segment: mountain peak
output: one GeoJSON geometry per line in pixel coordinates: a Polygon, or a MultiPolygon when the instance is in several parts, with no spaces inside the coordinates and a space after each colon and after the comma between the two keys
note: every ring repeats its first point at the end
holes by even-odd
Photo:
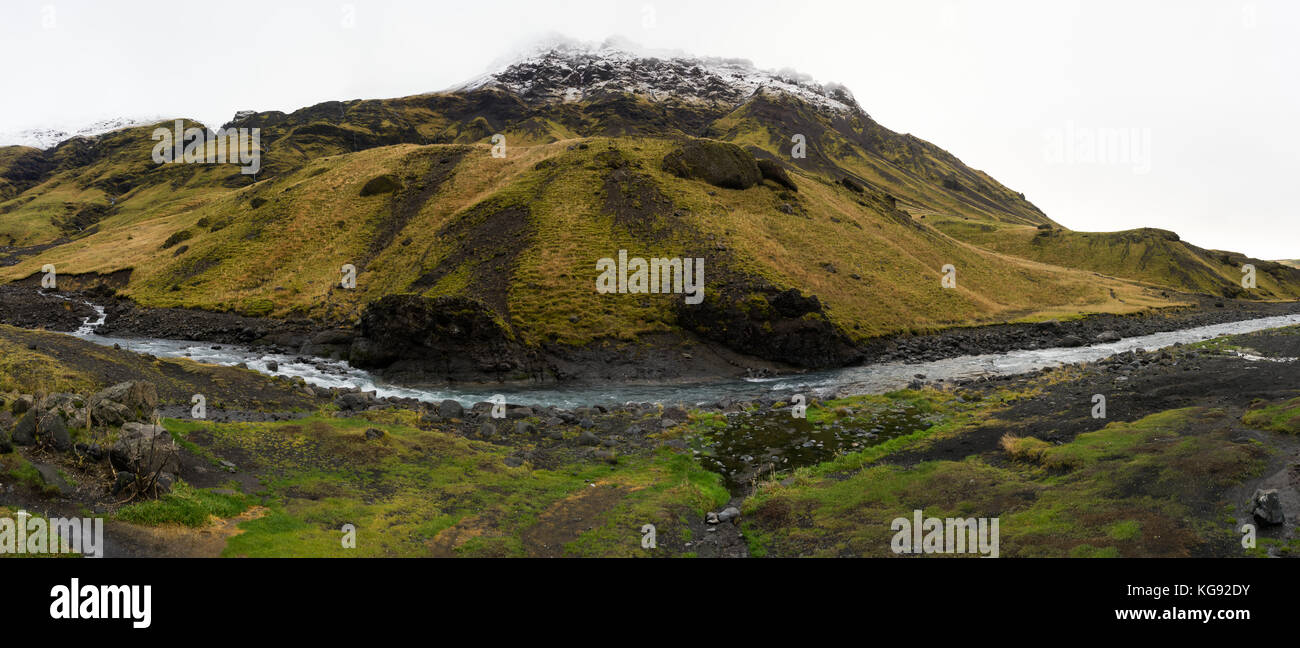
{"type": "Polygon", "coordinates": [[[842,85],[817,83],[811,76],[786,69],[776,71],[759,69],[748,59],[693,56],[680,51],[647,49],[617,36],[600,43],[584,42],[552,35],[535,43],[510,60],[498,64],[498,69],[450,90],[467,91],[490,87],[504,89],[531,101],[550,102],[569,102],[614,93],[634,94],[656,102],[672,100],[736,106],[759,93],[782,93],[795,96],[818,108],[837,113],[861,111],[849,90],[842,85]]]}
{"type": "Polygon", "coordinates": [[[0,146],[16,145],[42,149],[50,149],[63,142],[77,137],[92,138],[119,130],[156,123],[165,119],[162,115],[150,117],[116,117],[100,119],[88,124],[72,125],[64,124],[4,133],[0,133],[0,146]]]}

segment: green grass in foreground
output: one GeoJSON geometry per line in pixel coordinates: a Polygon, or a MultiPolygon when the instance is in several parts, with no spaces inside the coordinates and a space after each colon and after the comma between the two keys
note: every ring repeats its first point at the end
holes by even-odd
{"type": "MultiPolygon", "coordinates": [[[[0,558],[80,558],[83,554],[75,552],[55,552],[46,547],[47,551],[32,553],[14,553],[0,552],[0,558]]],[[[18,512],[25,509],[8,506],[0,505],[0,518],[5,518],[16,521],[18,517],[18,512]]],[[[49,529],[50,520],[47,516],[25,510],[28,516],[27,521],[30,526],[34,518],[44,520],[46,529],[49,529]]]]}
{"type": "MultiPolygon", "coordinates": [[[[718,476],[701,468],[691,456],[666,449],[621,457],[615,465],[574,455],[551,469],[507,465],[503,459],[515,449],[410,426],[399,418],[378,416],[344,419],[317,416],[290,422],[214,424],[167,420],[166,424],[179,438],[217,456],[245,456],[241,466],[263,477],[264,490],[257,494],[267,509],[264,515],[239,523],[240,533],[230,538],[223,556],[527,556],[532,555],[625,556],[667,555],[688,536],[687,522],[724,503],[729,497],[718,476]],[[641,525],[655,524],[660,549],[641,549],[641,525]],[[345,524],[356,527],[356,548],[343,547],[345,524]],[[387,434],[378,441],[365,441],[363,433],[368,426],[383,429],[387,434]]],[[[225,518],[242,513],[249,499],[223,497],[187,487],[159,501],[127,507],[118,517],[142,523],[199,522],[210,514],[225,518]]]]}
{"type": "Polygon", "coordinates": [[[1266,451],[1257,444],[1232,443],[1224,430],[1204,422],[1223,416],[1221,412],[1196,407],[1159,413],[1131,423],[1113,423],[1100,430],[1080,435],[1069,443],[1040,450],[1036,459],[991,463],[977,456],[958,461],[930,461],[907,467],[838,460],[839,471],[826,466],[800,472],[789,486],[767,482],[745,503],[745,531],[754,555],[789,556],[891,556],[891,521],[921,508],[927,517],[1000,517],[1001,556],[1189,556],[1213,546],[1226,548],[1236,541],[1224,506],[1212,492],[1258,473],[1266,451]]]}
{"type": "Polygon", "coordinates": [[[1261,402],[1252,405],[1250,409],[1243,417],[1243,423],[1259,429],[1291,434],[1300,434],[1300,397],[1284,401],[1271,403],[1261,402]]]}
{"type": "Polygon", "coordinates": [[[203,527],[213,518],[230,518],[243,513],[249,506],[249,499],[242,495],[223,494],[195,488],[183,482],[177,482],[171,492],[155,500],[144,501],[127,505],[116,513],[116,518],[128,522],[147,525],[176,524],[192,527],[203,527]]]}

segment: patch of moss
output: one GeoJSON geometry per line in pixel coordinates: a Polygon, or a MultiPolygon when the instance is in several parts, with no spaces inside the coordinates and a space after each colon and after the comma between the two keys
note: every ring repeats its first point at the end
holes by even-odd
{"type": "Polygon", "coordinates": [[[1253,404],[1243,417],[1242,421],[1247,425],[1260,429],[1290,434],[1300,434],[1300,397],[1285,401],[1269,403],[1264,401],[1253,404]]]}
{"type": "Polygon", "coordinates": [[[404,419],[377,412],[350,419],[311,417],[290,422],[189,425],[182,435],[218,455],[248,457],[240,466],[268,476],[262,494],[269,509],[265,516],[239,523],[242,533],[230,538],[223,556],[480,556],[593,555],[611,556],[668,555],[681,548],[687,519],[696,519],[728,499],[719,476],[702,469],[691,456],[664,449],[654,453],[622,455],[617,465],[576,458],[549,469],[507,465],[504,460],[511,449],[412,426],[404,419]],[[641,549],[639,529],[646,523],[657,527],[661,552],[641,549]],[[356,548],[343,547],[344,526],[350,524],[356,529],[356,548]],[[583,509],[580,522],[573,522],[567,508],[597,501],[600,505],[583,509]],[[387,432],[381,442],[365,440],[363,431],[374,426],[387,432]]]}
{"type": "Polygon", "coordinates": [[[907,468],[885,464],[865,465],[856,472],[830,471],[824,466],[800,472],[788,484],[766,483],[745,504],[744,528],[755,554],[786,556],[890,556],[890,521],[920,508],[927,517],[1000,517],[1001,553],[1007,556],[1189,556],[1227,547],[1238,540],[1227,523],[1219,491],[1259,472],[1266,453],[1256,445],[1233,443],[1226,432],[1200,422],[1216,413],[1195,407],[1158,413],[1131,423],[1115,423],[1041,452],[1043,465],[1020,463],[996,467],[975,456],[961,461],[931,461],[907,468]]]}

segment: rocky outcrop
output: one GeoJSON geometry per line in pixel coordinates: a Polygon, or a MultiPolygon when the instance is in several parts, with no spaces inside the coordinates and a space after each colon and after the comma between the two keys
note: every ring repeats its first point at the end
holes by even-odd
{"type": "Polygon", "coordinates": [[[860,353],[853,344],[826,316],[816,296],[803,296],[798,290],[790,289],[783,291],[770,287],[749,292],[725,289],[720,292],[710,292],[700,305],[681,305],[678,310],[679,323],[684,327],[739,352],[800,367],[819,368],[843,366],[860,359],[860,353]]]}
{"type": "Polygon", "coordinates": [[[14,444],[28,446],[35,444],[37,427],[36,418],[36,412],[33,410],[28,410],[19,419],[14,428],[12,435],[14,444]]]}
{"type": "Polygon", "coordinates": [[[359,336],[353,340],[349,353],[349,362],[358,367],[457,380],[473,380],[485,375],[504,375],[525,370],[526,355],[491,311],[479,301],[458,297],[425,297],[407,294],[386,296],[368,305],[361,316],[359,336]]]}
{"type": "Polygon", "coordinates": [[[1277,489],[1257,489],[1252,496],[1250,503],[1250,512],[1257,521],[1265,525],[1279,525],[1286,521],[1277,489]]]}
{"type": "Polygon", "coordinates": [[[665,156],[662,166],[664,171],[685,178],[700,180],[719,187],[734,189],[747,189],[758,183],[763,176],[759,166],[751,154],[735,144],[698,138],[682,144],[665,156]]]}
{"type": "Polygon", "coordinates": [[[784,167],[780,164],[772,160],[761,159],[756,162],[763,179],[769,180],[787,189],[798,192],[798,188],[784,167]]]}
{"type": "MultiPolygon", "coordinates": [[[[63,451],[69,450],[72,446],[69,424],[70,420],[75,425],[76,418],[65,413],[60,405],[49,407],[42,403],[29,409],[18,419],[13,431],[13,444],[24,446],[41,445],[63,451]]],[[[55,394],[46,400],[62,401],[64,397],[72,396],[67,394],[55,394]]]]}
{"type": "Polygon", "coordinates": [[[179,471],[179,460],[175,444],[169,433],[160,425],[150,425],[132,422],[122,426],[118,440],[110,450],[109,457],[114,469],[139,475],[155,475],[162,472],[175,473],[179,471]]]}
{"type": "MultiPolygon", "coordinates": [[[[152,420],[159,402],[156,386],[146,381],[126,381],[99,392],[87,399],[77,394],[67,393],[56,393],[41,397],[22,395],[15,399],[13,410],[21,413],[13,429],[13,443],[24,446],[38,445],[64,452],[73,450],[72,430],[100,427],[115,427],[130,422],[146,422],[152,420]]],[[[4,418],[13,420],[7,411],[4,418]]]]}
{"type": "Polygon", "coordinates": [[[112,386],[93,395],[90,400],[90,408],[93,421],[98,424],[116,425],[129,421],[147,422],[151,420],[159,402],[156,385],[143,381],[126,381],[112,386]]]}

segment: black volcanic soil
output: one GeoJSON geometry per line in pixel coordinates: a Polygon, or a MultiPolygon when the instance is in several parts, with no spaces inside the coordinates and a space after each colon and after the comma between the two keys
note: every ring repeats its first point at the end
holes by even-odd
{"type": "Polygon", "coordinates": [[[1064,322],[1053,320],[1039,323],[1003,324],[950,329],[929,335],[888,337],[867,343],[865,352],[870,362],[900,361],[923,362],[965,355],[1006,352],[1017,350],[1080,346],[1096,343],[1098,334],[1109,331],[1125,338],[1251,319],[1300,313],[1300,302],[1263,303],[1184,294],[1180,298],[1195,302],[1194,306],[1168,308],[1157,311],[1124,315],[1099,314],[1064,322]]]}
{"type": "MultiPolygon", "coordinates": [[[[1191,406],[1224,408],[1232,419],[1239,420],[1254,399],[1276,400],[1300,396],[1300,364],[1284,362],[1256,361],[1177,348],[1148,354],[1123,354],[1083,368],[1081,376],[1044,386],[1044,394],[1015,403],[995,416],[994,423],[954,438],[938,440],[922,450],[889,456],[889,463],[908,465],[934,460],[959,460],[971,455],[986,455],[992,462],[1000,455],[999,440],[1006,432],[1018,436],[1030,436],[1057,443],[1069,442],[1080,434],[1097,430],[1115,421],[1133,422],[1154,413],[1191,406]],[[1091,417],[1093,394],[1105,395],[1107,414],[1103,420],[1091,417]]],[[[1022,386],[1058,369],[1021,376],[1002,377],[962,387],[976,393],[1022,386]]],[[[1277,349],[1286,357],[1300,357],[1300,335],[1273,335],[1277,349]]],[[[1238,337],[1255,339],[1265,333],[1238,337]]],[[[1240,425],[1243,434],[1250,434],[1249,429],[1240,425]]]]}

